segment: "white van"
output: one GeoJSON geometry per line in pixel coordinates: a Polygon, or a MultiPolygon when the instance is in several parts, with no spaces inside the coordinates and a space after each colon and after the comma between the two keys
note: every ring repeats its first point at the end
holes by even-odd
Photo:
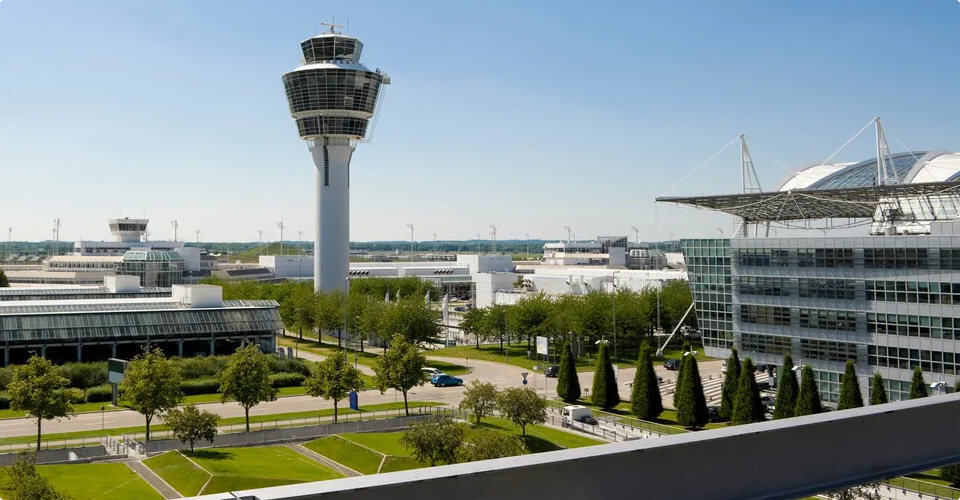
{"type": "Polygon", "coordinates": [[[579,422],[591,425],[597,425],[597,420],[593,416],[590,409],[581,405],[572,405],[561,408],[561,414],[562,418],[561,423],[564,427],[570,426],[574,422],[579,422]]]}

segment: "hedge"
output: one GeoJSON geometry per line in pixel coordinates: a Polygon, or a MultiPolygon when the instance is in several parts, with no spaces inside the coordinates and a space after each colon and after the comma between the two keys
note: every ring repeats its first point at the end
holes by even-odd
{"type": "Polygon", "coordinates": [[[10,396],[6,393],[0,393],[0,410],[5,410],[10,408],[10,396]]]}
{"type": "Polygon", "coordinates": [[[85,391],[86,401],[91,403],[98,402],[108,402],[112,401],[112,387],[109,385],[102,385],[89,388],[85,391]]]}
{"type": "Polygon", "coordinates": [[[275,373],[275,374],[270,375],[271,385],[276,388],[302,386],[306,378],[305,376],[299,373],[275,373]]]}
{"type": "Polygon", "coordinates": [[[97,386],[107,383],[107,366],[106,362],[93,362],[89,363],[67,363],[60,366],[59,371],[61,375],[69,380],[69,386],[81,389],[97,386]]]}
{"type": "Polygon", "coordinates": [[[217,393],[219,389],[219,381],[215,378],[201,378],[203,379],[187,380],[180,382],[180,387],[184,395],[208,394],[217,393]]]}

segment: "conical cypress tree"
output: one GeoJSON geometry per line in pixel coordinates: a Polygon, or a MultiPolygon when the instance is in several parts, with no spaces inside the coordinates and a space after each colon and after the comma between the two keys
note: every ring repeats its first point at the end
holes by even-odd
{"type": "Polygon", "coordinates": [[[694,356],[690,355],[681,363],[683,370],[678,391],[680,395],[677,408],[677,422],[687,428],[703,427],[709,421],[709,415],[707,411],[706,399],[703,390],[702,382],[699,373],[697,362],[694,356]]]}
{"type": "Polygon", "coordinates": [[[838,407],[839,410],[863,407],[863,401],[853,359],[846,362],[845,372],[841,380],[841,384],[838,407]]]}
{"type": "Polygon", "coordinates": [[[726,371],[721,394],[721,403],[719,411],[721,418],[728,420],[731,418],[740,375],[740,363],[737,350],[733,348],[730,356],[726,362],[726,371]]]}
{"type": "Polygon", "coordinates": [[[663,409],[660,391],[651,356],[651,347],[644,341],[641,346],[631,397],[632,412],[637,418],[645,420],[655,420],[662,413],[663,409]]]}
{"type": "Polygon", "coordinates": [[[737,387],[737,391],[734,398],[734,403],[731,418],[732,424],[744,424],[765,421],[764,410],[760,398],[759,389],[755,377],[755,368],[749,356],[744,361],[737,387]]]}
{"type": "Polygon", "coordinates": [[[820,396],[817,387],[813,371],[810,366],[803,366],[801,381],[796,406],[794,412],[794,416],[801,416],[820,413],[822,410],[820,396]]]}
{"type": "Polygon", "coordinates": [[[873,378],[870,399],[870,405],[883,404],[887,403],[888,399],[882,375],[880,373],[876,373],[873,378]]]}
{"type": "Polygon", "coordinates": [[[674,388],[673,401],[673,406],[675,409],[678,408],[679,401],[680,383],[682,379],[683,370],[686,363],[687,356],[682,356],[682,353],[687,351],[682,350],[679,364],[677,370],[676,384],[674,388]]]}
{"type": "Polygon", "coordinates": [[[798,384],[791,356],[787,352],[784,356],[783,366],[778,371],[778,378],[777,382],[779,387],[777,393],[774,406],[773,419],[789,418],[793,416],[799,391],[798,384]]]}
{"type": "Polygon", "coordinates": [[[929,396],[926,382],[925,382],[921,368],[919,366],[915,368],[912,380],[910,394],[910,399],[915,399],[929,396]]]}
{"type": "Polygon", "coordinates": [[[612,364],[609,355],[606,343],[601,343],[597,356],[596,363],[596,369],[593,382],[592,391],[592,402],[596,405],[604,409],[611,409],[617,406],[620,401],[616,379],[612,364]]]}
{"type": "Polygon", "coordinates": [[[570,342],[564,344],[564,350],[562,355],[557,384],[557,395],[564,401],[570,403],[576,402],[581,397],[581,390],[573,357],[570,342]]]}

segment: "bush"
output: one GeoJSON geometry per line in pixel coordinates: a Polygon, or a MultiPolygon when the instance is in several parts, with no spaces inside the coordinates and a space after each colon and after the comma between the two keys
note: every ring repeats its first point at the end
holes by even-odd
{"type": "Polygon", "coordinates": [[[267,357],[269,366],[271,373],[298,373],[308,377],[311,372],[308,364],[304,361],[300,359],[290,359],[280,360],[275,354],[267,357]]]}
{"type": "Polygon", "coordinates": [[[212,394],[218,392],[219,388],[219,381],[215,378],[199,378],[201,379],[185,380],[180,383],[180,388],[184,395],[212,394]]]}
{"type": "Polygon", "coordinates": [[[63,390],[63,391],[67,396],[70,403],[75,405],[77,404],[81,404],[86,402],[85,395],[84,391],[78,388],[68,388],[63,390]]]}
{"type": "Polygon", "coordinates": [[[6,393],[0,393],[0,410],[5,410],[10,408],[10,396],[6,393]]]}
{"type": "Polygon", "coordinates": [[[220,372],[226,368],[229,358],[225,356],[212,356],[208,357],[203,357],[183,358],[174,360],[180,368],[182,379],[197,379],[209,377],[215,377],[220,372]]]}
{"type": "Polygon", "coordinates": [[[5,390],[7,386],[12,380],[13,372],[12,367],[5,368],[0,368],[0,390],[5,390]]]}
{"type": "Polygon", "coordinates": [[[951,483],[951,486],[955,488],[960,486],[960,464],[955,464],[942,467],[940,471],[940,478],[951,483]]]}
{"type": "Polygon", "coordinates": [[[307,377],[302,374],[298,373],[275,373],[270,375],[270,379],[271,383],[274,388],[287,387],[294,387],[303,385],[303,384],[307,377]]]}
{"type": "Polygon", "coordinates": [[[86,401],[90,403],[99,402],[108,402],[112,401],[112,387],[109,385],[102,385],[89,388],[85,391],[86,401]]]}
{"type": "Polygon", "coordinates": [[[61,375],[69,380],[69,386],[75,388],[84,389],[100,385],[107,383],[107,366],[106,362],[93,362],[91,363],[67,363],[59,367],[59,371],[61,375]]]}

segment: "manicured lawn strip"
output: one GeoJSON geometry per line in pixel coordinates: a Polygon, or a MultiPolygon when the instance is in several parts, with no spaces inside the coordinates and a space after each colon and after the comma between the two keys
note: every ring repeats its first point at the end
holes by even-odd
{"type": "Polygon", "coordinates": [[[339,435],[344,438],[377,451],[386,455],[405,457],[411,457],[411,452],[400,443],[403,432],[372,432],[370,433],[348,433],[339,435]]]}
{"type": "MultiPolygon", "coordinates": [[[[605,442],[580,435],[540,425],[527,425],[526,440],[529,451],[533,452],[550,451],[565,448],[574,448],[604,444],[605,442]]],[[[521,428],[510,421],[499,417],[488,417],[481,420],[481,425],[510,433],[515,436],[521,437],[521,428]]]]}
{"type": "Polygon", "coordinates": [[[145,460],[142,462],[180,493],[185,496],[195,496],[199,494],[204,485],[211,478],[210,474],[199,468],[191,462],[178,451],[170,451],[145,460]]]}
{"type": "MultiPolygon", "coordinates": [[[[469,360],[481,360],[509,364],[532,370],[534,365],[546,365],[542,360],[527,359],[528,348],[526,343],[504,344],[505,353],[501,353],[499,344],[482,344],[478,350],[475,346],[463,345],[432,350],[424,354],[428,356],[446,357],[464,360],[464,364],[469,365],[469,360]]],[[[582,357],[577,359],[577,370],[586,370],[593,368],[593,357],[582,357]]],[[[559,359],[555,359],[550,363],[559,364],[559,359]]]]}
{"type": "MultiPolygon", "coordinates": [[[[142,426],[136,426],[101,430],[80,431],[65,433],[45,434],[43,437],[44,441],[55,441],[67,439],[96,439],[104,435],[119,436],[117,435],[144,433],[146,429],[142,426]]],[[[271,423],[278,421],[307,418],[328,417],[333,415],[333,408],[306,411],[260,415],[251,415],[251,430],[254,423],[271,423]]],[[[339,408],[339,415],[351,414],[353,419],[359,413],[369,413],[382,411],[403,410],[403,402],[361,406],[361,412],[354,411],[348,408],[339,408]]],[[[0,445],[19,444],[35,442],[35,435],[24,435],[4,438],[0,438],[0,445]]],[[[244,424],[244,417],[221,418],[219,426],[244,424]]],[[[409,403],[411,408],[445,406],[443,403],[415,401],[409,403]]],[[[150,432],[168,430],[164,424],[153,424],[150,432]]],[[[397,416],[402,416],[404,412],[400,411],[397,416]]]]}
{"type": "Polygon", "coordinates": [[[928,471],[912,474],[902,477],[895,478],[887,482],[898,487],[903,487],[917,491],[922,493],[955,499],[960,498],[960,491],[951,487],[949,482],[940,479],[939,473],[939,469],[933,469],[928,471]]]}
{"type": "Polygon", "coordinates": [[[201,493],[208,494],[239,489],[332,479],[344,476],[286,447],[268,446],[263,447],[215,448],[200,450],[191,455],[191,459],[215,476],[201,493]]]}
{"type": "MultiPolygon", "coordinates": [[[[125,498],[151,500],[163,500],[161,495],[123,463],[95,463],[91,464],[41,465],[37,467],[38,472],[49,480],[57,490],[67,495],[73,500],[102,500],[125,498]]],[[[0,468],[0,496],[6,498],[5,489],[9,484],[9,476],[0,468]]]]}
{"type": "MultiPolygon", "coordinates": [[[[280,344],[287,346],[296,346],[299,342],[299,348],[318,355],[329,356],[335,353],[339,350],[336,346],[336,340],[319,345],[315,340],[305,337],[302,343],[297,339],[292,339],[288,337],[282,337],[280,344]]],[[[468,367],[453,363],[443,361],[431,360],[427,360],[426,366],[437,368],[450,375],[461,375],[471,371],[468,367]]],[[[380,355],[380,349],[376,348],[378,352],[361,352],[347,348],[346,350],[351,361],[353,361],[356,353],[358,364],[373,368],[376,360],[380,355]]],[[[439,355],[432,351],[424,353],[428,355],[439,355]]]]}
{"type": "MultiPolygon", "coordinates": [[[[105,407],[105,411],[113,411],[127,409],[118,405],[117,407],[111,405],[110,402],[103,402],[101,403],[85,403],[74,405],[74,409],[78,413],[99,412],[101,407],[105,407]]],[[[0,411],[0,419],[18,418],[22,418],[26,416],[26,412],[17,410],[5,409],[0,411]]]]}
{"type": "Polygon", "coordinates": [[[428,467],[428,465],[417,460],[411,457],[407,457],[387,456],[380,471],[381,473],[408,470],[428,467]]]}
{"type": "Polygon", "coordinates": [[[373,474],[377,473],[384,456],[379,453],[372,451],[349,440],[333,435],[321,438],[304,444],[305,447],[330,459],[363,474],[373,474]]]}

